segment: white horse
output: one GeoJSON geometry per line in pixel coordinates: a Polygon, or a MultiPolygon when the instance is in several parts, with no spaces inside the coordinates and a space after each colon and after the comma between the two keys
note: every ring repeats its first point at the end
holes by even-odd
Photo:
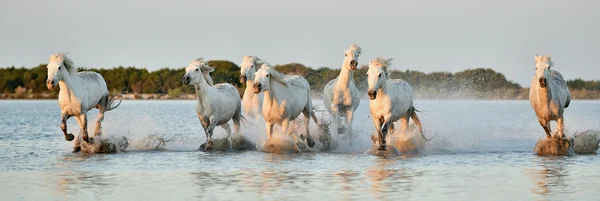
{"type": "MultiPolygon", "coordinates": [[[[104,118],[104,112],[112,110],[119,106],[121,101],[117,105],[113,105],[113,97],[109,97],[107,86],[103,77],[99,74],[95,72],[78,72],[72,61],[67,57],[65,53],[57,53],[50,56],[47,68],[48,77],[46,83],[48,89],[51,90],[58,84],[60,88],[58,100],[61,110],[61,122],[60,126],[67,141],[71,141],[75,138],[73,134],[67,132],[67,126],[66,121],[71,117],[76,117],[80,127],[80,136],[87,143],[93,144],[93,138],[88,136],[87,125],[87,112],[94,108],[99,109],[99,113],[94,134],[95,137],[101,135],[101,123],[104,118]]],[[[73,152],[78,152],[81,150],[80,143],[80,137],[75,140],[73,152]]]]}
{"type": "Polygon", "coordinates": [[[563,115],[564,109],[570,105],[571,97],[567,85],[561,74],[557,71],[549,69],[553,66],[549,53],[547,57],[535,55],[536,66],[535,64],[536,74],[533,79],[530,88],[529,100],[538,118],[539,123],[544,129],[548,138],[551,137],[550,121],[555,120],[557,123],[558,137],[563,138],[564,120],[563,115]]]}
{"type": "MultiPolygon", "coordinates": [[[[254,93],[264,92],[264,98],[262,108],[262,113],[263,117],[266,122],[267,136],[269,140],[272,135],[274,124],[281,125],[286,135],[291,135],[289,128],[289,122],[297,118],[302,112],[304,115],[304,121],[306,128],[307,143],[309,147],[313,147],[315,143],[309,132],[309,123],[311,116],[317,125],[315,116],[312,112],[312,101],[310,97],[310,88],[309,84],[303,77],[296,75],[286,76],[276,71],[272,67],[265,63],[255,74],[254,84],[253,85],[254,93]]],[[[297,140],[296,136],[292,136],[295,144],[297,140]]]]}
{"type": "Polygon", "coordinates": [[[344,61],[338,77],[331,81],[324,87],[323,101],[325,106],[337,128],[338,134],[343,134],[347,131],[348,138],[350,145],[352,142],[351,136],[352,134],[353,113],[358,108],[360,101],[359,92],[354,82],[353,75],[354,71],[357,69],[358,63],[358,58],[362,51],[360,47],[354,44],[344,52],[344,61]],[[345,116],[344,121],[340,125],[340,116],[345,116]]]}
{"type": "Polygon", "coordinates": [[[414,121],[422,137],[424,138],[422,126],[415,109],[413,105],[413,91],[409,84],[405,81],[400,79],[395,79],[389,80],[390,74],[389,68],[392,59],[376,58],[370,61],[367,74],[368,78],[368,94],[370,98],[369,104],[371,116],[373,120],[379,139],[379,150],[386,150],[386,137],[388,133],[393,133],[395,121],[401,120],[401,134],[405,136],[408,127],[410,118],[414,121]]]}
{"type": "Polygon", "coordinates": [[[242,100],[242,107],[244,112],[246,116],[252,119],[256,119],[260,116],[263,99],[263,94],[255,94],[253,90],[254,79],[254,75],[264,62],[255,56],[245,56],[240,66],[241,67],[240,78],[240,83],[244,84],[245,82],[246,86],[242,100]]]}
{"type": "Polygon", "coordinates": [[[196,112],[202,126],[207,137],[207,144],[204,151],[212,151],[213,145],[212,137],[215,126],[221,126],[227,133],[227,139],[231,134],[231,130],[228,121],[233,120],[235,133],[239,133],[240,122],[241,118],[241,101],[237,90],[232,84],[224,83],[214,85],[209,73],[214,71],[214,68],[207,65],[203,58],[198,58],[190,63],[186,68],[186,72],[182,79],[183,85],[194,85],[196,90],[197,98],[197,105],[196,112]]]}

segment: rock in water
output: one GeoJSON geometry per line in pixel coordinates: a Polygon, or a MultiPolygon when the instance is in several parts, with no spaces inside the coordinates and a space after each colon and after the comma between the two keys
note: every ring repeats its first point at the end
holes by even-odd
{"type": "Polygon", "coordinates": [[[103,138],[105,137],[96,137],[92,139],[94,139],[94,143],[93,144],[89,144],[82,140],[81,141],[81,151],[87,153],[104,153],[108,154],[117,153],[125,150],[129,145],[127,138],[123,136],[123,137],[118,138],[114,137],[103,138]]]}
{"type": "Polygon", "coordinates": [[[588,130],[582,133],[578,134],[576,134],[573,138],[573,149],[575,153],[580,154],[596,154],[599,147],[600,139],[600,131],[590,130],[588,130]]]}
{"type": "Polygon", "coordinates": [[[302,141],[298,140],[299,142],[295,144],[292,141],[292,140],[276,138],[277,137],[272,137],[266,141],[263,146],[262,149],[263,152],[268,153],[284,154],[299,153],[308,149],[308,148],[302,141]]]}
{"type": "MultiPolygon", "coordinates": [[[[229,145],[229,140],[225,138],[221,138],[223,139],[213,139],[213,147],[212,151],[230,151],[232,150],[229,145]]],[[[208,142],[204,142],[200,147],[198,150],[201,151],[205,151],[206,143],[208,142]]]]}
{"type": "Polygon", "coordinates": [[[239,134],[233,134],[230,138],[229,142],[230,144],[231,149],[237,151],[256,150],[256,145],[250,141],[245,137],[239,134]]]}
{"type": "Polygon", "coordinates": [[[554,155],[557,156],[563,156],[570,155],[573,151],[572,141],[564,138],[555,137],[549,138],[551,139],[546,138],[539,140],[536,145],[534,149],[537,154],[537,155],[544,156],[554,155]]]}

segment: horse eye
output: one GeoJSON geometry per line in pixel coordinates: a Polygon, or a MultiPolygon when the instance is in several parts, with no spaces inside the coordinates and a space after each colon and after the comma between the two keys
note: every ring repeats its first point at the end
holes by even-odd
{"type": "Polygon", "coordinates": [[[357,59],[360,55],[356,55],[357,59]]]}
{"type": "Polygon", "coordinates": [[[198,71],[200,69],[196,68],[195,71],[198,71]]]}
{"type": "Polygon", "coordinates": [[[347,54],[344,54],[344,56],[347,56],[347,54]]]}
{"type": "Polygon", "coordinates": [[[62,69],[60,68],[62,67],[58,67],[58,70],[62,69]]]}
{"type": "Polygon", "coordinates": [[[378,77],[381,77],[381,75],[380,73],[378,77]]]}
{"type": "Polygon", "coordinates": [[[266,77],[269,77],[269,74],[267,74],[266,77]]]}
{"type": "Polygon", "coordinates": [[[251,68],[254,68],[254,65],[252,65],[251,68]]]}

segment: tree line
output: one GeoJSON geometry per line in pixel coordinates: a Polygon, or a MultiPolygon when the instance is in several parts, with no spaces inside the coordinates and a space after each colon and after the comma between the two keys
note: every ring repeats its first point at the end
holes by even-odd
{"type": "MultiPolygon", "coordinates": [[[[504,75],[489,68],[475,68],[454,73],[446,72],[438,72],[426,73],[410,70],[401,71],[397,70],[392,71],[391,78],[398,78],[403,79],[410,83],[414,90],[436,94],[460,94],[466,92],[479,98],[484,98],[494,91],[505,90],[517,91],[523,88],[518,84],[506,79],[504,75]]],[[[181,79],[185,72],[183,67],[178,69],[162,68],[155,71],[149,71],[145,68],[126,67],[120,66],[112,69],[93,69],[80,68],[79,71],[88,70],[100,73],[105,78],[109,91],[116,92],[126,87],[129,93],[138,94],[168,94],[172,96],[177,96],[181,94],[194,94],[193,88],[188,86],[182,86],[181,79]]],[[[55,97],[59,90],[48,91],[45,85],[47,71],[45,63],[33,68],[15,67],[0,68],[0,92],[6,94],[26,90],[26,93],[51,93],[50,97],[55,97]]],[[[327,82],[337,77],[340,69],[333,69],[326,67],[314,69],[299,63],[290,63],[273,66],[282,73],[300,75],[306,78],[310,85],[312,91],[317,94],[322,91],[327,82]]],[[[215,67],[215,71],[211,73],[214,83],[230,83],[237,87],[241,94],[245,86],[239,82],[239,66],[230,61],[220,60],[210,60],[209,65],[215,67]]],[[[566,81],[571,89],[600,91],[600,81],[586,81],[579,79],[566,81]]],[[[364,93],[367,89],[367,81],[366,72],[368,67],[363,65],[354,72],[354,79],[357,86],[364,93]]]]}

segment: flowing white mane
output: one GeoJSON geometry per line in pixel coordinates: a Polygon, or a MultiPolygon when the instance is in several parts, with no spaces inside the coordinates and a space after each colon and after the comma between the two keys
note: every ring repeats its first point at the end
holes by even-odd
{"type": "Polygon", "coordinates": [[[77,70],[74,64],[71,59],[66,56],[67,53],[55,53],[49,57],[50,62],[55,62],[62,63],[62,64],[71,74],[76,73],[77,73],[77,70]]]}
{"type": "Polygon", "coordinates": [[[348,50],[346,51],[350,51],[360,55],[361,53],[362,55],[362,48],[359,46],[355,44],[352,44],[348,50]]]}
{"type": "Polygon", "coordinates": [[[287,87],[289,84],[285,79],[286,75],[282,74],[281,73],[277,71],[267,63],[266,62],[262,65],[261,69],[263,69],[268,72],[271,76],[271,79],[276,81],[282,84],[287,87]]]}
{"type": "Polygon", "coordinates": [[[200,67],[202,70],[202,72],[203,76],[208,84],[212,86],[213,84],[214,86],[213,81],[209,73],[214,71],[215,69],[207,64],[207,61],[203,60],[205,59],[200,57],[191,62],[193,64],[191,65],[196,65],[200,67]]]}
{"type": "Polygon", "coordinates": [[[370,61],[371,64],[375,67],[379,68],[383,68],[386,78],[388,78],[389,80],[390,72],[389,67],[391,66],[391,62],[393,59],[394,58],[389,58],[387,59],[379,57],[370,61]]]}

